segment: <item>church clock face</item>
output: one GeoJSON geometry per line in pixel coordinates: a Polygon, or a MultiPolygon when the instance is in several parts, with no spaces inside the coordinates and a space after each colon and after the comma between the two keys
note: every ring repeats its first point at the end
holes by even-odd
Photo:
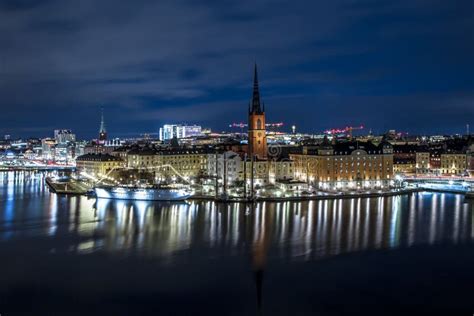
{"type": "Polygon", "coordinates": [[[261,137],[261,133],[258,133],[258,137],[261,137]]]}

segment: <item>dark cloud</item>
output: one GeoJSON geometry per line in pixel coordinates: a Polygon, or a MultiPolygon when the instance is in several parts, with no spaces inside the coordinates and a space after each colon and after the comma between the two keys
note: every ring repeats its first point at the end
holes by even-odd
{"type": "Polygon", "coordinates": [[[229,122],[244,120],[251,86],[252,66],[256,60],[260,65],[262,90],[270,117],[300,126],[306,131],[319,131],[331,125],[370,124],[374,129],[397,128],[418,132],[453,132],[469,118],[465,113],[472,113],[474,88],[471,77],[474,70],[474,5],[472,1],[372,1],[339,0],[335,1],[291,1],[275,0],[253,1],[172,0],[166,1],[23,0],[0,2],[0,133],[25,134],[25,129],[39,131],[49,126],[72,127],[83,137],[95,136],[99,105],[105,105],[109,129],[112,134],[154,131],[164,122],[191,121],[223,130],[229,122]]]}

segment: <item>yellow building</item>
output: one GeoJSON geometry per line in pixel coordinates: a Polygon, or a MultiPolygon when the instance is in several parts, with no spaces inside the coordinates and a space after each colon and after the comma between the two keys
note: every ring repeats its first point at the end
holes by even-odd
{"type": "Polygon", "coordinates": [[[286,159],[264,160],[257,159],[252,163],[249,159],[242,163],[241,169],[239,173],[239,180],[243,181],[246,177],[248,183],[252,176],[252,165],[253,169],[254,184],[259,185],[274,184],[281,180],[289,180],[294,178],[295,174],[294,162],[290,159],[286,159]],[[242,165],[245,164],[245,167],[242,165]]]}
{"type": "Polygon", "coordinates": [[[159,151],[157,155],[157,166],[161,166],[160,175],[167,178],[170,177],[172,178],[177,176],[177,172],[181,176],[187,179],[195,178],[206,173],[208,164],[208,157],[209,151],[204,149],[175,149],[169,150],[159,151]]]}
{"type": "Polygon", "coordinates": [[[387,142],[382,142],[377,146],[370,142],[345,142],[330,144],[326,138],[321,145],[303,148],[301,154],[290,154],[290,158],[294,161],[295,177],[297,180],[304,181],[322,188],[368,188],[385,187],[389,185],[393,177],[393,153],[392,146],[387,142]]]}
{"type": "Polygon", "coordinates": [[[99,178],[106,175],[114,169],[122,167],[125,165],[123,160],[117,157],[107,154],[86,154],[76,158],[76,168],[79,173],[85,173],[88,175],[99,178]]]}
{"type": "Polygon", "coordinates": [[[464,153],[441,153],[441,173],[445,175],[463,175],[467,170],[467,155],[464,153]]]}
{"type": "Polygon", "coordinates": [[[425,174],[429,173],[430,169],[430,154],[427,150],[422,152],[417,152],[416,155],[416,167],[415,165],[416,170],[416,174],[425,174]]]}
{"type": "Polygon", "coordinates": [[[158,165],[158,158],[157,153],[159,152],[155,149],[146,147],[147,148],[134,148],[128,151],[127,151],[126,155],[127,167],[137,169],[141,168],[145,169],[154,167],[158,165]]]}
{"type": "Polygon", "coordinates": [[[400,161],[400,160],[393,164],[393,170],[394,174],[401,174],[408,175],[415,174],[416,172],[416,162],[411,160],[407,161],[400,161]]]}
{"type": "Polygon", "coordinates": [[[416,144],[412,144],[407,142],[400,144],[393,144],[394,168],[394,173],[397,174],[411,175],[420,174],[425,174],[429,172],[429,168],[430,154],[427,147],[416,144]]]}
{"type": "Polygon", "coordinates": [[[204,149],[183,149],[185,148],[159,149],[146,147],[144,148],[135,148],[130,150],[127,154],[127,167],[137,169],[142,169],[154,172],[157,178],[164,180],[174,179],[180,177],[190,180],[205,173],[207,169],[209,151],[204,149]]]}

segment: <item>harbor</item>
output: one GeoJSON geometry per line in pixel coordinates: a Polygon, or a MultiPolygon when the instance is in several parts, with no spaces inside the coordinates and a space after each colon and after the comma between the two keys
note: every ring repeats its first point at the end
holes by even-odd
{"type": "Polygon", "coordinates": [[[67,316],[192,316],[337,316],[474,315],[474,84],[474,0],[438,1],[417,0],[393,1],[363,0],[317,1],[107,0],[0,0],[0,316],[62,315],[67,316]]]}
{"type": "Polygon", "coordinates": [[[205,195],[194,192],[189,185],[186,190],[183,184],[180,189],[161,189],[159,190],[144,186],[140,187],[125,187],[109,185],[95,186],[94,182],[85,179],[79,180],[72,177],[46,177],[45,181],[51,191],[57,194],[76,195],[84,195],[95,196],[98,198],[108,198],[130,200],[180,201],[181,200],[192,200],[215,201],[221,203],[251,203],[267,201],[267,202],[302,201],[361,198],[384,197],[424,192],[454,193],[463,195],[467,198],[473,198],[472,182],[464,179],[459,179],[455,182],[451,179],[437,179],[433,180],[419,179],[415,181],[411,179],[396,188],[383,190],[335,191],[315,191],[311,192],[298,190],[293,192],[288,192],[283,198],[280,191],[272,195],[266,191],[266,195],[257,195],[258,190],[254,190],[254,196],[235,196],[227,194],[221,195],[205,195]]]}
{"type": "Polygon", "coordinates": [[[58,194],[51,192],[45,179],[53,174],[21,172],[1,172],[0,177],[0,249],[7,258],[21,254],[23,261],[3,260],[2,266],[10,272],[1,275],[0,292],[7,302],[1,306],[7,311],[23,311],[27,315],[31,309],[67,314],[72,304],[79,304],[77,312],[101,315],[122,309],[131,308],[136,312],[144,304],[157,310],[165,307],[185,316],[205,303],[210,315],[220,315],[237,310],[250,315],[262,308],[274,315],[288,315],[290,311],[298,308],[326,313],[330,302],[359,309],[361,304],[373,304],[373,295],[378,296],[377,305],[381,308],[395,297],[402,302],[397,311],[409,310],[413,301],[423,312],[448,306],[453,310],[463,312],[471,307],[472,301],[467,290],[472,278],[472,238],[474,204],[459,194],[428,192],[370,198],[361,197],[295,201],[256,201],[252,203],[220,203],[209,200],[190,199],[183,203],[136,200],[97,199],[82,195],[58,194]],[[192,293],[200,300],[186,299],[186,304],[176,304],[160,294],[175,289],[192,293]],[[435,304],[424,305],[426,295],[443,295],[435,304]],[[288,283],[297,297],[288,299],[288,283]],[[364,289],[358,294],[348,293],[347,288],[364,289]],[[21,301],[26,291],[31,295],[27,304],[21,301]],[[417,293],[403,291],[408,283],[417,293]],[[226,306],[212,304],[217,296],[226,306]],[[375,279],[367,283],[367,275],[375,274],[375,279]],[[61,287],[65,279],[71,287],[61,287]],[[39,283],[51,290],[37,288],[39,283]],[[301,297],[311,297],[311,303],[301,297]],[[333,284],[344,285],[341,290],[333,284]],[[384,282],[377,281],[383,274],[384,282]],[[90,290],[81,290],[84,285],[90,290]]]}

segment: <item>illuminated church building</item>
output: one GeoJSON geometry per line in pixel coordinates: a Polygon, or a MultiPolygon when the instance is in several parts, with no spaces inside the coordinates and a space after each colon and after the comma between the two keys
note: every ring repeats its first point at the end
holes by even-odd
{"type": "Polygon", "coordinates": [[[261,102],[259,88],[257,67],[255,64],[252,99],[248,108],[248,144],[246,165],[245,170],[240,171],[239,180],[251,179],[253,169],[253,176],[255,180],[255,184],[260,184],[273,183],[278,180],[293,179],[293,162],[288,159],[281,159],[279,153],[273,154],[269,153],[267,141],[266,128],[265,105],[261,102]]]}
{"type": "Polygon", "coordinates": [[[99,142],[100,144],[104,144],[107,139],[107,134],[104,117],[103,110],[102,108],[101,111],[101,120],[99,132],[99,142]]]}
{"type": "Polygon", "coordinates": [[[249,155],[258,159],[262,159],[262,160],[267,158],[267,145],[265,115],[265,107],[263,103],[261,106],[258,81],[257,68],[255,64],[254,73],[253,93],[251,102],[249,105],[248,138],[249,146],[249,155]]]}

